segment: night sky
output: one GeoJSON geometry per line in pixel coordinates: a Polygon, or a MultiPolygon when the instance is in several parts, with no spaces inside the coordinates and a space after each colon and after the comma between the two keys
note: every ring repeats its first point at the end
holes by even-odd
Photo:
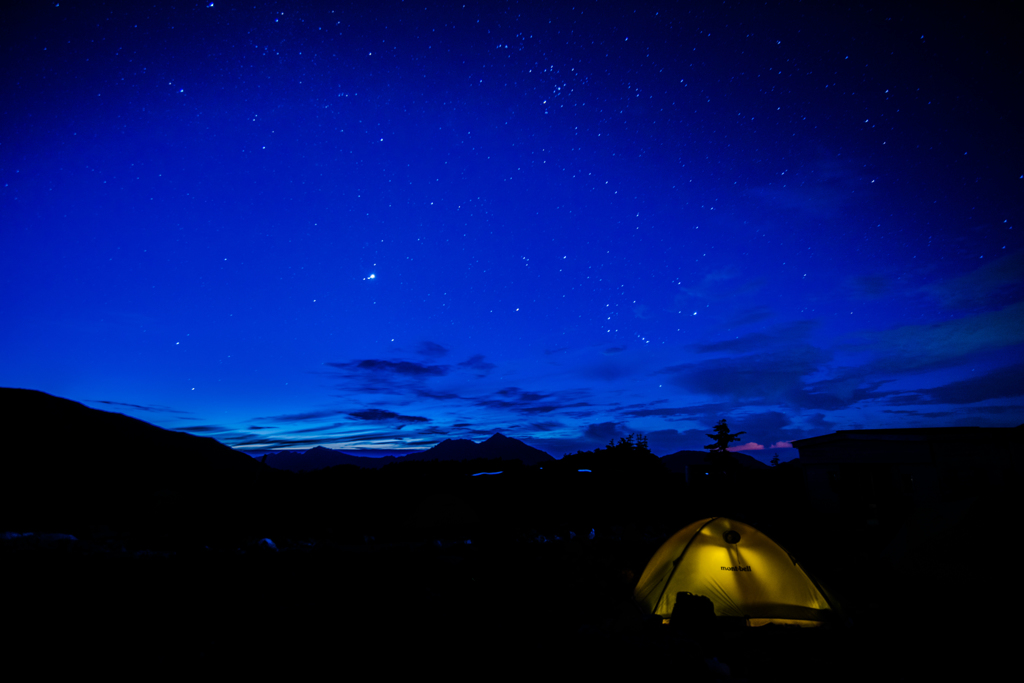
{"type": "Polygon", "coordinates": [[[789,2],[584,2],[570,3],[162,3],[32,2],[0,25],[0,385],[36,389],[253,451],[319,445],[367,454],[427,448],[446,438],[483,439],[498,431],[558,456],[642,431],[656,454],[702,448],[715,421],[744,432],[741,449],[763,460],[796,456],[788,442],[841,429],[970,425],[1009,427],[1024,423],[1024,116],[1020,24],[997,6],[961,2],[959,10],[789,2]]]}

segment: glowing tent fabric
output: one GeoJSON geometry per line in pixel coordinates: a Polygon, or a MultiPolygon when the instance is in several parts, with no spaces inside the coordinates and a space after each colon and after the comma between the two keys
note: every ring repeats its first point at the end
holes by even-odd
{"type": "Polygon", "coordinates": [[[683,591],[708,597],[715,606],[715,615],[746,618],[749,625],[758,626],[773,622],[815,627],[830,619],[832,608],[824,592],[786,551],[762,533],[747,525],[725,518],[710,518],[693,523],[679,531],[661,546],[648,564],[636,587],[635,597],[647,613],[671,617],[677,593],[683,591]]]}

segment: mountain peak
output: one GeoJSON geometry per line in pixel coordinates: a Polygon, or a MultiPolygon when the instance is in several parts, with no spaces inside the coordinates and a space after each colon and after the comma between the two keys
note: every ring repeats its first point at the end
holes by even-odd
{"type": "Polygon", "coordinates": [[[406,456],[409,461],[452,460],[467,460],[480,458],[485,459],[520,460],[527,465],[531,465],[552,460],[551,456],[516,439],[507,437],[500,433],[495,433],[485,441],[477,443],[467,439],[446,439],[430,449],[406,456]]]}
{"type": "Polygon", "coordinates": [[[487,439],[484,443],[500,442],[505,441],[511,441],[512,439],[503,435],[499,432],[497,432],[487,439]]]}

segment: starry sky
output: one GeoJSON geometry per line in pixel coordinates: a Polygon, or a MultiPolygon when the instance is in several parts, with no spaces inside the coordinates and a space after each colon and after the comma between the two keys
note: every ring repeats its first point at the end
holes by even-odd
{"type": "Polygon", "coordinates": [[[367,455],[425,449],[446,438],[483,439],[498,431],[558,456],[642,431],[656,454],[702,449],[718,419],[745,433],[736,446],[761,460],[795,457],[790,441],[842,429],[971,425],[1012,427],[1024,422],[1024,156],[1020,22],[999,4],[961,3],[959,8],[784,2],[398,2],[99,3],[61,1],[24,6],[0,25],[0,385],[36,389],[253,451],[324,446],[367,455]]]}

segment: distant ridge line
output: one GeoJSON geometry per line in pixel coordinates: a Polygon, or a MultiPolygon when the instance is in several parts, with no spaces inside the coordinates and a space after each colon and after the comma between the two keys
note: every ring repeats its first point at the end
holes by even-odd
{"type": "Polygon", "coordinates": [[[467,439],[446,439],[430,449],[402,456],[365,457],[319,446],[303,452],[283,451],[271,452],[266,455],[266,464],[273,468],[297,472],[317,470],[340,465],[352,465],[369,469],[378,469],[389,464],[405,462],[424,462],[437,461],[448,462],[481,459],[510,461],[519,461],[528,466],[542,464],[556,460],[551,456],[516,439],[504,436],[499,431],[483,442],[477,443],[467,439]]]}

